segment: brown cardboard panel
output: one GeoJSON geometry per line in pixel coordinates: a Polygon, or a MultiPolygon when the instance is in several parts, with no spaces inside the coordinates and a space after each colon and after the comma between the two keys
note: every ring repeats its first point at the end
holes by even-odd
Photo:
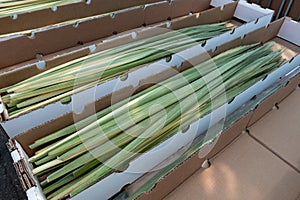
{"type": "Polygon", "coordinates": [[[171,11],[171,5],[166,1],[163,2],[149,6],[146,7],[145,12],[145,25],[147,25],[155,23],[160,21],[164,21],[168,19],[170,17],[171,11]]]}
{"type": "Polygon", "coordinates": [[[39,73],[41,73],[41,70],[37,68],[37,66],[33,64],[34,65],[31,65],[26,68],[22,68],[17,70],[17,73],[15,70],[15,73],[10,73],[4,74],[0,76],[0,88],[3,88],[9,85],[15,84],[17,79],[17,81],[21,81],[31,77],[39,73]],[[16,73],[20,75],[16,76],[15,75],[16,73]]]}
{"type": "Polygon", "coordinates": [[[109,16],[104,16],[96,20],[92,20],[81,24],[77,27],[70,25],[48,30],[49,31],[40,32],[36,33],[34,38],[32,39],[26,36],[19,37],[14,39],[8,40],[1,42],[0,49],[1,54],[0,57],[0,66],[1,68],[5,67],[28,60],[32,59],[38,54],[46,55],[57,51],[76,46],[79,41],[83,42],[87,42],[104,37],[111,35],[113,30],[112,27],[113,19],[109,16]]]}
{"type": "MultiPolygon", "coordinates": [[[[175,18],[177,16],[184,16],[190,14],[188,13],[193,13],[193,8],[194,10],[196,5],[194,1],[195,0],[185,0],[187,1],[174,0],[169,3],[173,5],[172,6],[170,18],[175,18]],[[189,6],[185,6],[185,4],[187,5],[189,6]]],[[[206,6],[209,8],[209,2],[208,4],[204,1],[206,6]]]]}
{"type": "MultiPolygon", "coordinates": [[[[71,40],[68,46],[65,46],[68,48],[72,46],[79,41],[82,41],[83,43],[98,39],[112,35],[114,21],[112,17],[108,16],[104,16],[100,18],[98,19],[100,20],[91,20],[83,23],[79,23],[78,27],[77,27],[73,30],[68,35],[72,36],[72,35],[76,36],[76,39],[74,38],[72,43],[71,40]]],[[[57,35],[62,33],[58,32],[57,35]]],[[[66,34],[65,37],[67,36],[66,34]]]]}
{"type": "Polygon", "coordinates": [[[300,171],[300,156],[299,152],[300,150],[299,146],[300,142],[300,123],[299,125],[300,108],[299,104],[300,100],[300,90],[295,90],[292,94],[282,101],[279,105],[279,110],[272,110],[268,113],[261,119],[249,128],[250,134],[256,138],[289,163],[300,171]]]}
{"type": "Polygon", "coordinates": [[[225,5],[224,6],[222,10],[218,7],[203,11],[196,15],[187,16],[183,18],[180,18],[177,20],[172,21],[171,25],[171,29],[175,30],[189,26],[193,26],[203,24],[216,23],[216,22],[229,20],[233,18],[233,15],[237,5],[237,2],[233,2],[225,5]],[[218,13],[217,15],[215,14],[218,13]]]}
{"type": "Polygon", "coordinates": [[[28,61],[18,64],[7,67],[6,68],[0,69],[0,75],[1,73],[0,77],[3,75],[1,74],[9,73],[11,71],[15,70],[19,68],[21,68],[25,66],[34,65],[32,64],[36,62],[40,59],[37,58],[35,59],[31,59],[33,60],[28,61]]]}
{"type": "Polygon", "coordinates": [[[206,24],[212,23],[212,19],[217,17],[219,21],[223,21],[228,20],[233,18],[233,15],[235,10],[237,6],[237,2],[231,2],[233,3],[225,4],[222,9],[219,7],[213,9],[218,9],[222,11],[219,16],[214,16],[214,15],[211,10],[209,10],[201,12],[199,17],[198,20],[201,21],[206,24]]]}
{"type": "MultiPolygon", "coordinates": [[[[228,43],[226,43],[223,45],[217,47],[213,53],[213,56],[218,55],[218,54],[227,50],[235,47],[238,46],[242,45],[244,41],[240,38],[236,38],[238,39],[232,40],[232,42],[228,43]]],[[[257,40],[254,42],[253,43],[257,42],[257,40]]]]}
{"type": "Polygon", "coordinates": [[[259,37],[259,41],[262,42],[266,42],[274,38],[278,33],[284,21],[284,18],[281,19],[271,23],[267,28],[264,28],[264,27],[252,32],[245,35],[244,40],[245,41],[247,41],[243,43],[251,43],[255,42],[259,37]]]}
{"type": "MultiPolygon", "coordinates": [[[[22,30],[27,30],[29,29],[41,27],[47,25],[57,23],[68,20],[73,19],[72,15],[61,11],[65,10],[66,6],[63,6],[58,8],[57,12],[54,12],[50,9],[46,9],[37,11],[30,13],[26,13],[18,15],[18,18],[14,20],[10,17],[8,17],[0,18],[0,24],[2,25],[0,34],[3,34],[21,31],[22,30]],[[40,20],[33,20],[34,18],[40,20]],[[58,14],[59,12],[59,15],[55,15],[58,14]]],[[[75,4],[67,6],[71,11],[75,8],[73,7],[82,7],[86,5],[83,3],[75,3],[75,4]]]]}
{"type": "MultiPolygon", "coordinates": [[[[117,37],[120,35],[118,35],[114,36],[108,37],[106,41],[104,42],[100,40],[99,40],[95,42],[96,48],[96,49],[93,53],[99,52],[107,49],[122,45],[129,43],[133,41],[131,35],[121,36],[123,37],[117,37]]],[[[131,31],[138,30],[136,29],[135,29],[131,31]]],[[[137,37],[138,39],[138,36],[137,37]]]]}
{"type": "MultiPolygon", "coordinates": [[[[115,15],[114,25],[112,26],[112,30],[113,29],[111,33],[118,33],[137,28],[137,25],[140,26],[144,23],[145,20],[144,17],[136,17],[139,16],[144,16],[143,12],[145,11],[141,8],[139,8],[132,11],[126,12],[122,12],[115,15]]],[[[101,26],[100,23],[99,25],[101,26]]]]}
{"type": "Polygon", "coordinates": [[[199,55],[192,58],[187,61],[184,61],[181,66],[181,69],[184,70],[189,68],[195,63],[200,63],[205,61],[211,58],[213,54],[211,50],[207,52],[199,55]]]}
{"type": "MultiPolygon", "coordinates": [[[[36,48],[37,52],[34,53],[41,53],[44,55],[46,55],[54,52],[60,50],[76,46],[79,41],[84,43],[93,40],[108,36],[112,34],[113,26],[112,28],[113,19],[109,16],[104,16],[95,20],[91,20],[84,23],[80,23],[77,27],[70,25],[59,28],[53,29],[43,32],[37,33],[35,37],[32,41],[32,46],[36,48]]],[[[13,53],[17,54],[18,52],[14,51],[13,53]]],[[[28,54],[28,59],[30,59],[29,56],[28,54]]]]}
{"type": "Polygon", "coordinates": [[[45,68],[41,68],[39,69],[34,63],[38,61],[40,59],[36,59],[16,65],[0,70],[1,75],[0,76],[0,88],[6,87],[6,86],[15,84],[16,83],[24,80],[54,67],[72,60],[88,55],[91,51],[87,48],[79,47],[80,46],[45,56],[43,56],[43,60],[46,60],[46,64],[45,68]],[[26,68],[22,67],[26,65],[27,66],[26,68]]]}
{"type": "Polygon", "coordinates": [[[299,193],[300,178],[300,174],[295,171],[258,143],[249,136],[244,134],[235,141],[223,152],[219,156],[212,160],[212,164],[210,168],[198,171],[164,199],[167,200],[199,199],[230,200],[283,200],[281,199],[292,200],[296,199],[299,193]]]}
{"type": "Polygon", "coordinates": [[[162,34],[172,30],[165,28],[165,21],[161,22],[160,22],[151,25],[151,26],[147,27],[141,26],[137,28],[133,28],[129,30],[125,31],[124,30],[121,34],[113,35],[109,37],[102,39],[96,40],[88,43],[86,44],[92,45],[96,45],[96,50],[92,52],[94,53],[99,52],[104,50],[118,46],[120,46],[134,41],[135,40],[139,40],[162,34]],[[134,39],[132,35],[132,34],[133,32],[136,34],[134,39]]]}
{"type": "Polygon", "coordinates": [[[254,112],[254,113],[248,125],[249,127],[251,126],[261,118],[269,111],[278,103],[279,103],[287,96],[294,91],[297,86],[300,82],[300,74],[294,78],[283,87],[281,88],[275,93],[270,96],[258,105],[254,112]]]}
{"type": "MultiPolygon", "coordinates": [[[[181,28],[182,27],[187,27],[188,23],[189,24],[192,26],[198,25],[196,21],[198,16],[196,15],[189,15],[191,16],[187,16],[177,19],[176,19],[171,22],[171,29],[176,30],[181,28]]],[[[215,9],[214,7],[213,9],[215,9]]]]}
{"type": "Polygon", "coordinates": [[[2,68],[18,63],[35,58],[36,55],[39,54],[46,55],[53,52],[74,46],[76,46],[78,41],[81,41],[81,38],[74,34],[75,27],[70,25],[61,28],[63,29],[55,28],[57,29],[52,29],[46,32],[40,33],[36,33],[34,38],[32,39],[26,36],[19,37],[11,40],[2,41],[0,46],[1,56],[0,67],[2,68]],[[64,31],[62,36],[62,32],[59,31],[64,31]]]}
{"type": "Polygon", "coordinates": [[[32,29],[45,26],[47,25],[54,24],[73,19],[77,19],[95,15],[99,15],[105,13],[111,12],[116,10],[120,10],[126,8],[160,1],[162,0],[118,0],[113,2],[110,0],[93,0],[89,5],[84,2],[76,3],[60,6],[58,8],[54,13],[51,9],[47,9],[35,11],[28,13],[20,14],[16,20],[14,20],[10,17],[0,18],[0,23],[1,27],[0,30],[0,34],[15,32],[19,31],[32,29]]]}
{"type": "Polygon", "coordinates": [[[204,0],[200,1],[194,0],[188,0],[182,1],[178,0],[175,0],[171,1],[172,6],[171,15],[170,17],[173,19],[174,18],[180,16],[188,15],[191,11],[193,13],[202,10],[206,10],[210,8],[210,4],[211,0],[204,0]]]}
{"type": "MultiPolygon", "coordinates": [[[[211,0],[205,0],[197,1],[199,0],[194,0],[192,4],[191,11],[195,13],[196,12],[202,11],[204,10],[208,10],[209,8],[213,8],[210,5],[211,0]]],[[[172,11],[174,17],[174,11],[173,13],[174,7],[172,11]]],[[[180,5],[181,8],[184,5],[180,5]]],[[[175,1],[174,1],[175,3],[177,2],[175,1]]],[[[186,2],[188,1],[183,1],[186,2]]],[[[181,15],[176,15],[179,16],[181,15]]]]}
{"type": "Polygon", "coordinates": [[[8,67],[8,66],[24,61],[31,59],[33,59],[38,51],[35,49],[37,48],[32,45],[27,46],[27,43],[31,43],[30,39],[25,36],[20,37],[16,38],[12,41],[2,41],[1,43],[0,50],[1,54],[0,61],[0,68],[8,67]],[[13,49],[20,49],[23,51],[18,50],[18,54],[16,54],[12,53],[16,50],[13,49]],[[24,51],[24,49],[29,49],[32,51],[24,51]],[[9,52],[11,53],[6,53],[9,52]]]}

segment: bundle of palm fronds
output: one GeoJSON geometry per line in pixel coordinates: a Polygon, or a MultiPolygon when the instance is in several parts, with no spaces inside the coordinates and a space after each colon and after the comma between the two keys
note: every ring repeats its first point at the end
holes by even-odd
{"type": "Polygon", "coordinates": [[[7,87],[0,90],[2,95],[2,99],[8,110],[10,119],[16,117],[33,110],[44,106],[48,104],[70,96],[74,94],[87,89],[123,74],[130,70],[181,51],[197,44],[201,44],[207,40],[231,29],[231,27],[226,26],[227,22],[214,24],[194,26],[162,34],[149,38],[132,42],[125,45],[119,46],[77,59],[58,66],[23,81],[7,87]]]}
{"type": "Polygon", "coordinates": [[[271,50],[275,43],[271,42],[265,45],[255,44],[237,47],[220,54],[211,59],[182,72],[162,82],[142,91],[99,112],[92,116],[35,141],[30,147],[34,149],[39,148],[35,155],[28,160],[34,164],[33,174],[39,176],[44,193],[48,199],[60,199],[74,196],[119,169],[124,169],[134,158],[156,146],[187,126],[224,104],[260,80],[275,69],[282,65],[284,61],[281,56],[282,50],[276,51],[271,50]],[[216,78],[214,74],[218,74],[220,79],[216,78]]]}

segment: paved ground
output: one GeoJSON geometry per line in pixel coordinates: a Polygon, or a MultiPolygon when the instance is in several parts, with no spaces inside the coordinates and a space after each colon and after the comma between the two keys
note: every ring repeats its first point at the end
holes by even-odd
{"type": "Polygon", "coordinates": [[[7,140],[8,140],[0,130],[0,200],[23,200],[27,199],[26,195],[21,186],[17,176],[14,168],[12,164],[12,160],[8,151],[6,147],[6,144],[7,140]]]}

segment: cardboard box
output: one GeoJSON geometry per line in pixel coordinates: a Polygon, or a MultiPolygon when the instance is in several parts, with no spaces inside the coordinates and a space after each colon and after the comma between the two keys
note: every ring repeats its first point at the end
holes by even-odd
{"type": "MultiPolygon", "coordinates": [[[[44,62],[40,61],[36,64],[21,67],[20,70],[15,69],[0,76],[0,85],[5,86],[10,85],[32,75],[44,71],[37,68],[41,63],[48,69],[52,68],[62,62],[89,54],[92,51],[97,52],[110,47],[123,44],[134,40],[152,36],[170,29],[164,29],[169,28],[174,30],[185,27],[200,24],[212,23],[232,19],[234,24],[240,24],[238,20],[249,22],[235,28],[233,32],[227,32],[217,37],[207,40],[203,48],[208,51],[215,50],[216,46],[223,44],[227,42],[241,37],[246,33],[267,25],[270,21],[272,16],[272,11],[262,9],[255,5],[248,4],[244,2],[233,2],[225,5],[222,9],[218,7],[214,8],[198,13],[174,19],[166,23],[165,22],[159,23],[148,28],[140,28],[136,29],[132,32],[127,33],[119,37],[115,37],[109,40],[88,46],[79,50],[61,53],[60,51],[59,56],[55,55],[44,62]],[[133,34],[137,37],[132,38],[133,34]]],[[[72,107],[72,104],[62,104],[59,102],[53,103],[41,109],[36,110],[20,117],[4,123],[3,126],[7,133],[12,137],[24,131],[39,125],[72,111],[77,112],[81,112],[85,106],[95,100],[102,98],[103,96],[111,94],[114,90],[114,86],[118,83],[119,77],[100,85],[96,88],[97,92],[95,97],[90,101],[80,103],[80,107],[72,107]],[[18,124],[18,128],[13,124],[18,124]]],[[[133,70],[128,74],[129,80],[122,84],[123,89],[126,87],[136,88],[140,81],[142,85],[142,80],[152,76],[153,74],[158,73],[169,66],[179,66],[183,61],[182,57],[178,54],[173,56],[171,62],[166,63],[164,59],[158,62],[162,67],[157,67],[157,65],[152,65],[146,66],[137,70],[133,70]]],[[[223,1],[219,1],[215,0],[210,3],[217,6],[222,5],[223,1]]],[[[185,56],[193,57],[195,53],[190,55],[185,53],[185,56]]],[[[73,94],[72,99],[77,97],[73,94]]],[[[161,4],[156,4],[156,7],[161,4]]]]}
{"type": "MultiPolygon", "coordinates": [[[[215,55],[226,50],[242,44],[247,44],[257,42],[266,42],[271,40],[275,41],[280,45],[287,47],[286,51],[282,55],[291,60],[281,67],[267,76],[264,80],[260,81],[239,95],[231,102],[225,105],[227,111],[226,116],[235,115],[244,104],[253,103],[254,97],[261,95],[266,98],[264,92],[275,84],[277,88],[273,90],[273,94],[269,98],[274,97],[273,95],[281,94],[277,100],[286,96],[299,84],[299,70],[300,58],[296,52],[299,52],[299,47],[283,40],[280,37],[292,42],[297,39],[288,34],[290,30],[294,30],[299,29],[299,24],[295,23],[289,19],[285,18],[275,22],[266,28],[262,28],[247,34],[242,37],[219,46],[210,54],[215,55]],[[284,30],[284,24],[292,25],[288,30],[284,30]],[[288,84],[281,85],[286,79],[290,80],[288,84]],[[294,74],[291,79],[289,75],[294,74]],[[283,86],[278,88],[278,85],[283,86]]],[[[217,110],[192,124],[185,134],[179,133],[167,141],[173,140],[172,145],[160,152],[159,156],[155,155],[151,150],[131,162],[129,166],[124,172],[114,173],[89,188],[72,199],[96,199],[100,197],[109,198],[120,190],[126,185],[131,184],[136,180],[144,175],[144,170],[149,170],[161,163],[192,141],[194,137],[190,138],[192,134],[194,125],[200,125],[196,136],[206,130],[209,124],[206,120],[219,111],[217,110]],[[133,171],[141,173],[127,173],[133,171]]],[[[254,115],[258,116],[262,116],[270,105],[265,105],[265,107],[255,106],[244,115],[240,116],[222,133],[218,134],[220,138],[209,142],[217,141],[210,152],[199,160],[198,154],[193,155],[179,166],[174,169],[154,186],[151,192],[142,194],[138,199],[153,199],[162,198],[171,191],[179,184],[201,166],[202,162],[206,159],[211,157],[220,151],[234,139],[248,124],[254,115]]],[[[23,133],[18,135],[11,140],[10,147],[14,161],[28,195],[30,199],[43,198],[37,182],[30,172],[30,166],[27,162],[27,155],[31,156],[34,152],[27,147],[33,141],[65,126],[72,123],[75,115],[77,119],[83,118],[90,112],[86,106],[86,111],[78,115],[75,113],[69,113],[23,133]]],[[[109,101],[109,95],[95,102],[94,109],[99,110],[109,101]]],[[[170,73],[166,70],[152,77],[158,77],[170,73]]],[[[182,67],[190,67],[189,62],[185,62],[182,67]]],[[[198,56],[196,60],[199,62],[204,57],[198,56]]],[[[216,117],[215,123],[223,119],[216,117]]],[[[125,94],[119,91],[117,94],[121,96],[125,94]]],[[[165,142],[158,146],[164,145],[165,142]]]]}
{"type": "MultiPolygon", "coordinates": [[[[169,168],[162,170],[161,174],[153,173],[148,173],[138,180],[129,186],[124,188],[121,194],[124,196],[137,195],[139,199],[161,199],[179,185],[201,167],[203,162],[208,159],[212,158],[220,152],[225,147],[229,144],[247,128],[258,120],[275,105],[280,102],[294,90],[300,82],[300,71],[299,67],[296,67],[293,76],[289,78],[278,77],[278,81],[273,84],[270,88],[266,89],[261,93],[256,95],[247,103],[242,106],[240,110],[234,112],[233,115],[228,117],[225,129],[218,137],[218,138],[205,145],[202,144],[200,152],[196,151],[193,155],[189,156],[187,160],[178,165],[174,165],[169,168]],[[142,190],[142,192],[138,190],[146,183],[149,183],[142,190]],[[138,191],[140,195],[135,194],[138,191]]],[[[275,35],[283,32],[283,29],[279,30],[285,23],[294,22],[288,19],[282,20],[272,23],[267,29],[263,28],[254,32],[247,34],[244,39],[248,39],[251,38],[250,41],[254,38],[260,38],[264,41],[268,41],[269,39],[278,40],[279,38],[272,38],[269,32],[273,32],[271,35],[275,36],[275,35]]],[[[299,52],[299,47],[296,46],[297,52],[299,52]]],[[[288,30],[294,30],[290,26],[288,30]]],[[[294,66],[299,66],[299,60],[298,63],[294,66]]]]}

